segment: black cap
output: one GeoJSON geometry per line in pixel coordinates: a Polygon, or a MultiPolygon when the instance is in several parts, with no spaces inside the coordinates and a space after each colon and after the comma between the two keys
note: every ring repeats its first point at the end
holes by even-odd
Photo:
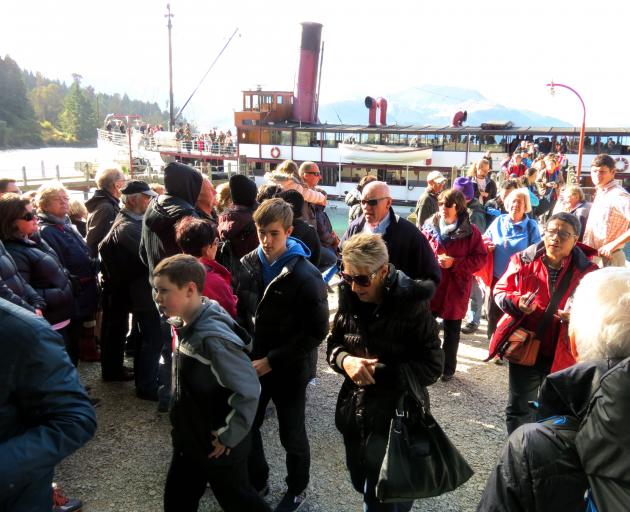
{"type": "Polygon", "coordinates": [[[158,196],[158,194],[152,190],[146,182],[138,180],[129,180],[125,188],[121,189],[121,193],[128,195],[133,194],[142,193],[146,195],[154,197],[158,196]]]}

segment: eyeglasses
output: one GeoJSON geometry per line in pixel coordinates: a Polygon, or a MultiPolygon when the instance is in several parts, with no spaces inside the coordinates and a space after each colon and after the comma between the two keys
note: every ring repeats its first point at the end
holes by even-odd
{"type": "Polygon", "coordinates": [[[26,212],[20,219],[28,222],[29,221],[33,221],[31,220],[36,219],[39,217],[34,213],[30,212],[26,212]]]}
{"type": "Polygon", "coordinates": [[[389,199],[389,197],[381,197],[379,198],[367,199],[363,199],[360,201],[361,205],[365,206],[369,206],[373,207],[377,205],[379,201],[385,199],[389,199]]]}
{"type": "Polygon", "coordinates": [[[557,236],[560,240],[565,241],[572,237],[577,237],[578,235],[565,231],[557,230],[545,230],[544,232],[547,237],[550,238],[555,237],[557,236]]]}
{"type": "Polygon", "coordinates": [[[321,176],[321,173],[316,171],[307,171],[303,173],[306,174],[308,174],[316,176],[321,176]]]}
{"type": "Polygon", "coordinates": [[[368,275],[357,275],[353,276],[342,271],[340,271],[340,275],[345,282],[350,285],[354,282],[361,287],[369,287],[372,281],[379,271],[377,270],[368,275]]]}
{"type": "Polygon", "coordinates": [[[455,206],[455,203],[442,202],[438,202],[439,207],[440,206],[444,206],[446,208],[450,208],[455,206]]]}

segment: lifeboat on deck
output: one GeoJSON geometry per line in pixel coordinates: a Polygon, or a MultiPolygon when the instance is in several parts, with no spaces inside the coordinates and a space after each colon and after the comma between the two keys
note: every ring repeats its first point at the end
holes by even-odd
{"type": "Polygon", "coordinates": [[[346,163],[387,164],[409,164],[424,165],[427,160],[431,161],[432,155],[432,148],[395,145],[357,144],[341,143],[338,146],[341,162],[346,163]]]}

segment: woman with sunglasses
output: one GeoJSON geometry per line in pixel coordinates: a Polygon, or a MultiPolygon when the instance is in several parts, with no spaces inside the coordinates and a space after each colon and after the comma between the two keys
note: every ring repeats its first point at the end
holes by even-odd
{"type": "MultiPolygon", "coordinates": [[[[428,305],[435,286],[431,280],[413,280],[389,264],[387,247],[379,234],[359,233],[347,240],[342,249],[342,281],[339,286],[339,305],[327,343],[327,360],[332,369],[344,376],[336,407],[335,420],[337,427],[342,434],[346,451],[346,461],[353,487],[363,495],[364,510],[368,512],[405,512],[411,509],[413,502],[386,504],[377,501],[375,491],[381,464],[385,451],[390,422],[395,413],[396,400],[406,384],[401,379],[403,365],[408,365],[423,386],[428,386],[438,379],[442,371],[443,356],[436,323],[428,305]]],[[[428,394],[425,389],[425,401],[428,405],[428,394]]]]}
{"type": "Polygon", "coordinates": [[[573,365],[575,361],[570,349],[567,330],[571,297],[583,276],[599,268],[588,258],[595,254],[594,250],[577,242],[581,227],[578,218],[571,214],[562,212],[551,216],[545,228],[543,241],[513,256],[507,269],[494,288],[494,300],[504,313],[498,324],[489,349],[489,359],[495,357],[506,340],[519,328],[529,330],[540,343],[537,356],[532,367],[509,362],[509,393],[506,414],[507,430],[509,434],[523,424],[533,421],[533,415],[528,403],[537,399],[539,389],[547,375],[573,365]],[[551,302],[553,311],[546,312],[551,302]]]}
{"type": "Polygon", "coordinates": [[[59,331],[65,338],[72,313],[73,305],[73,293],[66,269],[61,264],[54,250],[38,236],[37,216],[29,199],[22,198],[16,194],[8,194],[0,198],[0,237],[6,249],[12,257],[19,272],[26,282],[30,284],[46,304],[43,315],[51,325],[53,329],[59,331]]]}
{"type": "Polygon", "coordinates": [[[450,381],[455,374],[462,319],[466,316],[468,308],[468,300],[471,291],[473,276],[485,263],[487,254],[479,229],[470,222],[466,199],[462,192],[450,188],[438,196],[438,212],[428,219],[422,228],[422,232],[429,242],[442,272],[442,278],[431,303],[431,308],[434,315],[442,318],[444,323],[444,340],[443,347],[445,359],[442,381],[450,381]]]}

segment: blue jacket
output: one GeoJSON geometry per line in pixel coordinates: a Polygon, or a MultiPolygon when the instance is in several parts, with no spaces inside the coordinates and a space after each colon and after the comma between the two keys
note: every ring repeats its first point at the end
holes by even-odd
{"type": "Polygon", "coordinates": [[[63,340],[45,320],[5,300],[0,298],[0,324],[2,331],[0,338],[0,512],[11,511],[51,510],[51,485],[54,466],[91,439],[96,429],[96,420],[93,408],[64,347],[63,340]]]}

